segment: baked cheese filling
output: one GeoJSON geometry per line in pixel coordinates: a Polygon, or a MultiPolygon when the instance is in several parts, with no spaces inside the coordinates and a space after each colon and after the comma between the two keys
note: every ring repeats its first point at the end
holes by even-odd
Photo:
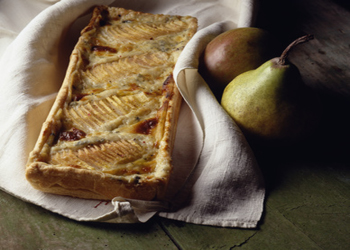
{"type": "MultiPolygon", "coordinates": [[[[52,110],[42,129],[42,133],[30,157],[27,167],[27,179],[37,188],[49,192],[65,194],[64,189],[71,190],[66,194],[86,198],[91,196],[74,193],[75,186],[64,183],[63,177],[55,178],[53,172],[69,168],[70,175],[79,175],[78,170],[88,170],[92,173],[98,171],[102,177],[110,173],[110,178],[140,185],[151,180],[156,182],[160,179],[167,183],[172,168],[171,156],[181,98],[174,81],[172,71],[183,48],[196,31],[197,21],[194,17],[175,16],[143,13],[114,7],[99,6],[95,8],[92,19],[87,27],[82,30],[80,38],[72,54],[64,83],[52,110]],[[52,177],[51,184],[44,180],[45,177],[52,177]],[[62,187],[60,192],[54,190],[58,187],[62,187]]],[[[110,198],[119,193],[107,194],[95,190],[91,198],[110,198]]],[[[89,187],[78,187],[82,189],[89,187]]]]}

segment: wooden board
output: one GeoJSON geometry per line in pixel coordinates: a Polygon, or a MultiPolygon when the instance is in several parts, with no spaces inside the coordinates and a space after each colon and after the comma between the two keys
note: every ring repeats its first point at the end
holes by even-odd
{"type": "Polygon", "coordinates": [[[290,60],[298,66],[306,83],[321,93],[324,106],[324,120],[313,136],[302,144],[287,148],[256,152],[259,162],[264,174],[267,186],[267,197],[263,218],[257,229],[251,230],[213,227],[189,224],[156,217],[145,224],[125,225],[76,222],[50,212],[34,205],[27,203],[0,191],[0,249],[171,249],[340,249],[348,249],[350,245],[350,163],[349,155],[350,149],[350,124],[347,117],[350,109],[350,17],[349,4],[345,2],[325,0],[290,0],[286,1],[270,0],[261,2],[257,26],[271,31],[280,36],[282,43],[287,44],[299,36],[308,33],[315,34],[315,39],[296,48],[290,55],[290,60]]]}

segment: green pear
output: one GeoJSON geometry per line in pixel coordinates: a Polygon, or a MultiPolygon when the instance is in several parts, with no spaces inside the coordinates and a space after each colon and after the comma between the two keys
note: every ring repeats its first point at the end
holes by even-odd
{"type": "Polygon", "coordinates": [[[246,136],[249,141],[256,143],[286,143],[298,141],[308,135],[317,125],[320,115],[320,100],[317,94],[304,84],[298,68],[293,64],[286,62],[287,55],[290,49],[299,43],[304,42],[313,38],[310,34],[298,39],[288,46],[279,58],[274,58],[266,62],[256,69],[245,72],[233,79],[227,86],[224,91],[222,96],[221,105],[234,120],[246,136]]]}

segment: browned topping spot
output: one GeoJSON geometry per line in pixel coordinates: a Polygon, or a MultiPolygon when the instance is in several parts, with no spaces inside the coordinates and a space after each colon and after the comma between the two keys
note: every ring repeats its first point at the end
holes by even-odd
{"type": "Polygon", "coordinates": [[[69,165],[69,166],[74,168],[81,169],[82,167],[78,165],[69,165]]]}
{"type": "Polygon", "coordinates": [[[142,172],[145,173],[151,173],[153,170],[154,169],[149,166],[145,166],[143,167],[142,168],[142,172]]]}
{"type": "Polygon", "coordinates": [[[151,130],[157,125],[158,121],[158,119],[156,118],[152,118],[141,122],[138,124],[135,130],[136,133],[146,134],[150,134],[151,130]]]}
{"type": "Polygon", "coordinates": [[[162,89],[163,89],[163,93],[165,93],[166,98],[171,98],[171,97],[173,93],[173,84],[171,84],[172,82],[172,76],[173,78],[172,73],[171,75],[167,77],[163,84],[162,89]]]}
{"type": "Polygon", "coordinates": [[[163,88],[170,83],[172,78],[172,74],[168,76],[163,83],[163,88]]]}
{"type": "Polygon", "coordinates": [[[126,89],[130,91],[141,89],[140,88],[136,83],[130,83],[129,86],[130,84],[130,88],[126,89]]]}
{"type": "Polygon", "coordinates": [[[103,9],[101,13],[101,18],[99,22],[100,27],[101,26],[110,25],[110,23],[108,19],[109,11],[107,9],[103,9]]]}
{"type": "Polygon", "coordinates": [[[73,101],[78,101],[82,99],[83,98],[89,94],[85,94],[79,93],[75,95],[73,99],[73,101]]]}
{"type": "Polygon", "coordinates": [[[116,53],[116,49],[106,46],[101,46],[95,45],[97,46],[94,46],[90,49],[93,51],[102,52],[100,51],[104,52],[102,51],[107,52],[116,53]]]}
{"type": "Polygon", "coordinates": [[[82,131],[78,129],[74,128],[73,129],[69,131],[65,131],[60,133],[59,140],[68,141],[72,141],[79,140],[85,137],[86,136],[85,132],[82,131]]]}

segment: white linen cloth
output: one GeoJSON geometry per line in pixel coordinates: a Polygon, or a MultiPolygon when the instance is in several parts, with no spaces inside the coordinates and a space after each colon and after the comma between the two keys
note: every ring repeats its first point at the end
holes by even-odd
{"type": "Polygon", "coordinates": [[[0,139],[0,188],[14,196],[75,220],[82,221],[98,221],[116,223],[145,222],[157,213],[162,217],[200,224],[227,227],[255,228],[262,215],[265,191],[262,176],[253,154],[244,137],[236,125],[221,107],[212,94],[204,81],[197,72],[198,58],[208,42],[223,31],[236,27],[251,26],[254,21],[256,3],[251,0],[209,0],[205,1],[195,0],[160,1],[66,0],[57,1],[43,0],[35,0],[21,1],[5,0],[0,2],[0,139]],[[32,188],[25,178],[25,166],[28,154],[33,148],[41,127],[52,105],[63,79],[69,56],[78,38],[80,31],[88,22],[91,16],[91,8],[98,3],[154,13],[189,15],[196,16],[199,21],[199,30],[183,51],[175,68],[174,74],[176,82],[185,100],[182,106],[173,156],[174,170],[165,202],[132,200],[116,197],[110,202],[79,199],[43,193],[32,188]]]}

